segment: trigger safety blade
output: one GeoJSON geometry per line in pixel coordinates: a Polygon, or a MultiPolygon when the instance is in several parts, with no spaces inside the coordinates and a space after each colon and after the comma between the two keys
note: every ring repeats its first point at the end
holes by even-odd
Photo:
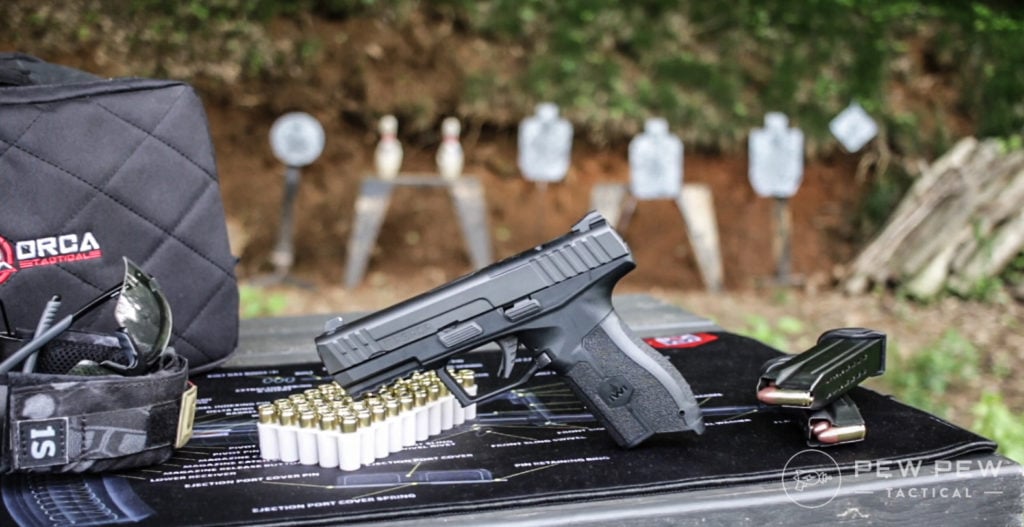
{"type": "Polygon", "coordinates": [[[498,372],[498,376],[504,379],[508,379],[511,375],[517,355],[519,344],[518,339],[513,335],[507,335],[496,340],[502,352],[503,359],[499,366],[498,372]]]}

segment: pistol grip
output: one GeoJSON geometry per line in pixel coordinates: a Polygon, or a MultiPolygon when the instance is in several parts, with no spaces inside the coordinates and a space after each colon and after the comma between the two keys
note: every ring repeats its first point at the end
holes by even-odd
{"type": "Polygon", "coordinates": [[[573,390],[606,428],[620,446],[627,448],[634,447],[654,434],[686,431],[703,432],[702,414],[687,382],[669,361],[644,343],[611,311],[608,316],[593,328],[582,340],[577,348],[565,356],[552,358],[554,369],[562,375],[573,390]]]}

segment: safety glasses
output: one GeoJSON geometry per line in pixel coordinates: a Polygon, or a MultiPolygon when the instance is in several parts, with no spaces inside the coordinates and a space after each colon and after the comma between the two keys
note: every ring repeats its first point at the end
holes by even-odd
{"type": "Polygon", "coordinates": [[[69,328],[73,323],[111,299],[117,298],[114,315],[119,328],[116,333],[123,355],[124,362],[110,360],[104,361],[101,365],[112,373],[124,375],[141,375],[151,370],[167,347],[171,335],[172,319],[170,307],[155,279],[127,258],[124,258],[125,271],[122,283],[106,291],[73,313],[53,323],[53,319],[60,304],[60,296],[53,297],[44,310],[33,338],[0,364],[0,374],[10,371],[24,361],[22,372],[33,372],[36,352],[69,328]]]}

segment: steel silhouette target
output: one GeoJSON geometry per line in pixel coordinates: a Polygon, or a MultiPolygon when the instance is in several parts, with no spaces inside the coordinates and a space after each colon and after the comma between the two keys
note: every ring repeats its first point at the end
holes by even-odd
{"type": "Polygon", "coordinates": [[[308,113],[300,112],[292,112],[279,117],[272,126],[270,132],[270,141],[273,153],[286,166],[299,168],[307,166],[315,161],[322,154],[325,144],[325,132],[319,121],[308,113]]]}
{"type": "Polygon", "coordinates": [[[783,113],[770,112],[765,115],[765,127],[752,130],[749,140],[749,179],[756,193],[761,197],[786,198],[792,197],[797,191],[802,181],[803,171],[803,157],[804,135],[802,131],[788,126],[788,119],[783,113]]]}
{"type": "Polygon", "coordinates": [[[683,159],[684,149],[682,141],[676,136],[670,133],[667,121],[659,117],[646,120],[644,132],[634,137],[629,146],[630,184],[631,193],[638,199],[676,199],[681,193],[683,181],[683,159]]]}
{"type": "Polygon", "coordinates": [[[564,179],[570,166],[573,131],[571,123],[558,115],[558,107],[552,103],[543,103],[537,106],[535,115],[528,117],[521,122],[518,135],[518,165],[525,178],[537,182],[557,182],[564,179]]]}

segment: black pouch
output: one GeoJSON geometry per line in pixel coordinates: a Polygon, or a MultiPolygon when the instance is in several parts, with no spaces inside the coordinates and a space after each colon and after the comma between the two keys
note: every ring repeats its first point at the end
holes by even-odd
{"type": "MultiPolygon", "coordinates": [[[[24,54],[0,54],[0,293],[10,325],[30,335],[47,300],[59,293],[66,305],[82,305],[123,274],[122,257],[129,257],[158,279],[175,315],[171,345],[187,360],[192,372],[208,369],[225,359],[236,347],[238,330],[238,292],[234,271],[235,259],[230,253],[211,140],[202,104],[190,85],[174,81],[132,78],[101,79],[84,72],[43,62],[24,54]]],[[[114,330],[109,312],[77,323],[75,328],[109,334],[114,330]]]]}

